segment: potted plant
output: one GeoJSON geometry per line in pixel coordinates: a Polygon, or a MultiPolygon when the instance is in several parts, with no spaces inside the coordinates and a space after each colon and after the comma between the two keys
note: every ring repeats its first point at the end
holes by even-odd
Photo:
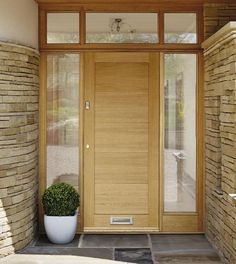
{"type": "Polygon", "coordinates": [[[77,209],[80,204],[80,197],[78,193],[73,186],[66,183],[58,183],[52,185],[48,188],[45,191],[42,198],[42,201],[45,214],[44,217],[44,223],[47,236],[49,240],[53,243],[59,244],[63,244],[70,243],[73,239],[75,235],[77,226],[77,209]]]}

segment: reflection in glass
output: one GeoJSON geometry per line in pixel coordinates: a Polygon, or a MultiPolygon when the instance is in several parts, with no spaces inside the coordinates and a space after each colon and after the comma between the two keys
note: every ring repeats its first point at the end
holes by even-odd
{"type": "Polygon", "coordinates": [[[195,13],[168,13],[164,15],[165,35],[165,43],[197,43],[197,29],[196,23],[197,19],[195,13]]]}
{"type": "Polygon", "coordinates": [[[79,183],[79,121],[79,54],[56,54],[47,56],[47,186],[59,182],[66,182],[71,184],[78,189],[79,183]]]}
{"type": "Polygon", "coordinates": [[[89,43],[158,43],[158,18],[157,14],[151,13],[86,13],[86,42],[89,43]]]}
{"type": "Polygon", "coordinates": [[[164,136],[165,140],[164,145],[164,191],[165,195],[164,200],[164,208],[166,212],[192,212],[196,211],[196,101],[196,54],[165,54],[165,64],[164,111],[165,117],[164,122],[164,136]]]}
{"type": "Polygon", "coordinates": [[[47,43],[79,43],[79,13],[48,13],[47,16],[47,43]]]}

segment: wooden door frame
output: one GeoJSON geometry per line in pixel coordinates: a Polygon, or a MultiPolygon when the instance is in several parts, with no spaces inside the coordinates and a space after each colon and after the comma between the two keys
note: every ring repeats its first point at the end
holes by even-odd
{"type": "Polygon", "coordinates": [[[201,50],[201,44],[204,40],[203,13],[203,4],[197,4],[191,5],[181,4],[173,6],[169,3],[162,4],[158,3],[153,3],[149,4],[145,3],[141,4],[137,4],[135,0],[133,3],[128,2],[124,3],[105,4],[101,2],[100,4],[83,3],[64,4],[66,3],[57,4],[43,3],[39,5],[39,47],[40,51],[66,50],[75,51],[86,51],[90,50],[99,51],[139,51],[172,50],[182,50],[186,51],[201,50]],[[158,43],[137,43],[139,44],[131,43],[127,44],[123,43],[97,43],[86,43],[86,13],[116,13],[120,12],[125,13],[154,13],[158,14],[157,20],[158,26],[158,43]],[[47,13],[61,13],[59,12],[68,13],[75,12],[80,14],[79,27],[80,31],[79,38],[80,39],[79,43],[57,44],[47,43],[47,13]],[[191,44],[183,44],[179,43],[173,44],[164,42],[164,13],[195,13],[197,22],[197,43],[191,44]]]}
{"type": "Polygon", "coordinates": [[[82,217],[80,217],[78,226],[77,230],[78,234],[83,232],[83,205],[84,205],[83,198],[84,189],[83,188],[83,172],[84,162],[83,158],[84,138],[84,129],[83,131],[84,123],[84,78],[83,80],[84,74],[84,54],[79,52],[62,51],[55,51],[53,52],[41,52],[40,57],[40,79],[39,102],[39,165],[39,190],[38,194],[39,226],[39,230],[41,233],[45,233],[43,222],[43,215],[44,217],[42,202],[42,197],[45,190],[47,186],[46,179],[46,173],[47,153],[46,149],[47,141],[46,137],[47,125],[47,61],[47,55],[56,54],[69,54],[74,53],[80,55],[80,64],[79,69],[80,73],[79,88],[79,134],[78,136],[79,140],[79,172],[78,172],[80,179],[79,194],[80,192],[80,214],[82,217]]]}
{"type": "MultiPolygon", "coordinates": [[[[204,155],[204,120],[203,116],[204,112],[203,89],[203,59],[202,52],[189,52],[197,55],[197,67],[198,71],[197,76],[197,84],[196,100],[197,110],[196,114],[197,118],[197,151],[196,155],[197,159],[197,213],[164,213],[164,183],[163,162],[164,122],[163,118],[164,114],[164,101],[162,100],[164,95],[164,65],[163,56],[165,52],[160,52],[159,72],[160,88],[159,126],[160,130],[159,159],[158,171],[160,176],[159,193],[160,208],[159,212],[160,218],[160,231],[155,231],[159,233],[172,232],[190,233],[203,232],[204,230],[203,220],[204,216],[204,209],[203,205],[204,199],[204,155]],[[189,230],[177,230],[173,227],[180,224],[180,222],[189,227],[189,230]]],[[[47,73],[46,60],[48,54],[56,54],[59,52],[42,52],[40,62],[40,100],[39,104],[40,110],[39,121],[40,125],[39,142],[39,208],[40,230],[43,233],[43,210],[41,201],[42,195],[46,187],[46,106],[47,95],[46,93],[47,81],[47,73]]],[[[81,205],[80,210],[81,214],[78,231],[79,233],[83,233],[84,207],[84,189],[83,185],[84,181],[83,173],[84,169],[84,140],[85,136],[84,131],[84,103],[86,99],[84,91],[84,73],[85,69],[84,60],[84,52],[78,52],[80,55],[80,126],[79,134],[80,142],[79,146],[80,152],[80,169],[79,173],[80,177],[80,185],[81,205]]],[[[61,53],[71,53],[68,51],[62,51],[61,53]]]]}
{"type": "MultiPolygon", "coordinates": [[[[197,60],[196,71],[196,82],[197,80],[195,96],[196,110],[196,180],[196,212],[165,212],[164,209],[164,155],[160,155],[160,169],[161,181],[160,185],[161,187],[160,191],[161,195],[161,203],[160,214],[162,215],[161,220],[161,229],[163,233],[193,233],[203,233],[205,229],[203,220],[205,212],[204,210],[203,203],[205,199],[205,188],[204,184],[205,180],[204,167],[204,90],[203,92],[204,84],[204,77],[203,68],[204,64],[203,59],[203,55],[201,51],[197,52],[185,51],[184,52],[178,51],[168,51],[164,52],[161,52],[160,65],[161,76],[160,81],[160,99],[164,99],[164,54],[196,54],[197,60]],[[188,227],[184,231],[181,227],[181,225],[188,227]]],[[[161,139],[160,149],[160,153],[164,154],[164,100],[160,100],[160,123],[161,131],[160,135],[161,139]]]]}
{"type": "Polygon", "coordinates": [[[148,175],[148,202],[149,208],[148,212],[149,218],[148,220],[150,227],[144,227],[128,228],[131,226],[114,229],[93,227],[94,211],[95,190],[94,189],[95,183],[93,178],[94,174],[95,145],[94,138],[95,129],[94,125],[95,115],[95,85],[94,81],[95,71],[95,64],[101,62],[117,62],[111,57],[106,55],[111,54],[111,55],[124,54],[124,52],[112,52],[107,53],[103,52],[89,52],[85,55],[84,82],[85,80],[84,86],[86,88],[84,101],[89,101],[92,108],[85,112],[84,119],[84,144],[89,143],[89,150],[84,147],[84,165],[84,176],[89,175],[88,179],[84,179],[84,183],[89,187],[88,194],[85,194],[86,206],[87,210],[84,210],[84,216],[89,227],[88,228],[84,227],[84,231],[88,233],[99,232],[105,232],[110,233],[117,232],[121,233],[134,232],[160,232],[160,202],[159,189],[160,184],[159,163],[160,155],[159,151],[160,145],[160,129],[159,125],[160,109],[160,86],[159,88],[160,82],[160,53],[158,52],[153,53],[147,52],[132,52],[126,53],[125,58],[120,59],[120,56],[116,56],[119,62],[128,62],[132,63],[145,62],[149,64],[148,79],[149,86],[148,93],[148,121],[149,125],[148,132],[148,166],[149,170],[148,175]],[[152,195],[157,193],[156,201],[152,199],[152,195]],[[143,56],[139,59],[139,54],[143,56]]]}
{"type": "MultiPolygon", "coordinates": [[[[204,121],[203,64],[203,52],[201,48],[201,44],[204,38],[203,31],[203,8],[202,4],[195,4],[187,6],[183,3],[174,7],[170,4],[166,3],[159,4],[153,3],[136,3],[136,1],[130,1],[126,3],[115,3],[114,5],[93,3],[75,3],[71,4],[59,3],[47,3],[43,3],[39,5],[39,33],[40,41],[39,46],[41,54],[40,65],[40,89],[39,106],[40,110],[39,119],[40,128],[39,135],[39,210],[40,228],[43,232],[43,211],[41,202],[41,198],[46,186],[46,104],[47,96],[46,92],[47,82],[47,71],[46,64],[47,54],[64,53],[80,53],[80,113],[82,118],[80,118],[80,174],[81,214],[80,225],[78,232],[83,232],[83,198],[84,194],[83,185],[83,167],[84,125],[83,121],[84,113],[84,53],[87,52],[142,52],[160,52],[160,69],[159,73],[160,79],[160,98],[163,98],[164,76],[163,67],[164,63],[163,58],[163,54],[167,52],[179,53],[192,53],[197,54],[198,60],[197,71],[197,94],[196,98],[197,104],[197,169],[197,175],[198,179],[197,186],[198,199],[197,204],[198,214],[186,213],[182,214],[178,213],[164,214],[163,205],[163,185],[164,181],[163,170],[163,157],[160,155],[160,202],[160,216],[162,215],[160,223],[160,228],[161,232],[179,232],[171,228],[169,230],[164,227],[163,216],[171,227],[173,222],[173,217],[178,218],[179,220],[191,225],[194,221],[199,223],[197,229],[189,229],[183,233],[200,232],[204,232],[204,227],[203,223],[204,217],[204,206],[203,208],[204,197],[204,121]],[[158,44],[85,44],[85,11],[94,12],[157,12],[159,16],[159,38],[160,40],[158,44]],[[46,44],[46,16],[47,12],[72,12],[75,11],[80,12],[80,44],[46,44]],[[195,12],[197,15],[198,43],[194,44],[164,44],[164,12],[195,12]],[[191,220],[192,215],[195,220],[191,220]]],[[[161,142],[159,150],[163,154],[163,138],[164,140],[163,100],[160,99],[160,134],[161,142]]]]}

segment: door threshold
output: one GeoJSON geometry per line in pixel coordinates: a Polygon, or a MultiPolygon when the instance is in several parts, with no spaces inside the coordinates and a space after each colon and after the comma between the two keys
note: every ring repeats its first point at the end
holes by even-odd
{"type": "Polygon", "coordinates": [[[167,235],[176,234],[182,235],[180,234],[186,235],[190,235],[205,234],[205,232],[201,231],[196,232],[192,231],[193,232],[188,231],[184,232],[184,231],[177,232],[173,232],[161,231],[159,229],[151,228],[141,228],[125,229],[117,229],[99,228],[84,228],[84,230],[79,234],[160,234],[167,235]]]}
{"type": "Polygon", "coordinates": [[[117,229],[113,228],[114,229],[102,228],[84,228],[84,233],[87,234],[115,234],[119,233],[124,234],[137,234],[156,233],[160,233],[160,230],[155,228],[134,228],[127,230],[129,229],[121,228],[117,229]]]}

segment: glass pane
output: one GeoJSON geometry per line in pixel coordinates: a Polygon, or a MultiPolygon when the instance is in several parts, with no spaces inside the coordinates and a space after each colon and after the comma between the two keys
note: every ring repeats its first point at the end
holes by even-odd
{"type": "Polygon", "coordinates": [[[164,189],[165,195],[164,201],[165,201],[164,207],[166,212],[192,212],[196,211],[196,101],[196,54],[165,54],[165,91],[164,104],[165,108],[164,115],[165,113],[164,136],[165,140],[164,145],[164,179],[165,185],[164,189]]]}
{"type": "Polygon", "coordinates": [[[194,13],[169,13],[164,15],[165,33],[165,43],[197,43],[197,37],[196,14],[194,13]]]}
{"type": "Polygon", "coordinates": [[[47,16],[47,43],[79,43],[79,13],[48,13],[47,16]]]}
{"type": "Polygon", "coordinates": [[[66,182],[71,184],[78,189],[79,183],[79,54],[56,54],[47,56],[47,186],[59,182],[66,182]]]}
{"type": "Polygon", "coordinates": [[[158,43],[158,18],[157,14],[151,13],[86,13],[86,42],[89,43],[158,43]]]}

